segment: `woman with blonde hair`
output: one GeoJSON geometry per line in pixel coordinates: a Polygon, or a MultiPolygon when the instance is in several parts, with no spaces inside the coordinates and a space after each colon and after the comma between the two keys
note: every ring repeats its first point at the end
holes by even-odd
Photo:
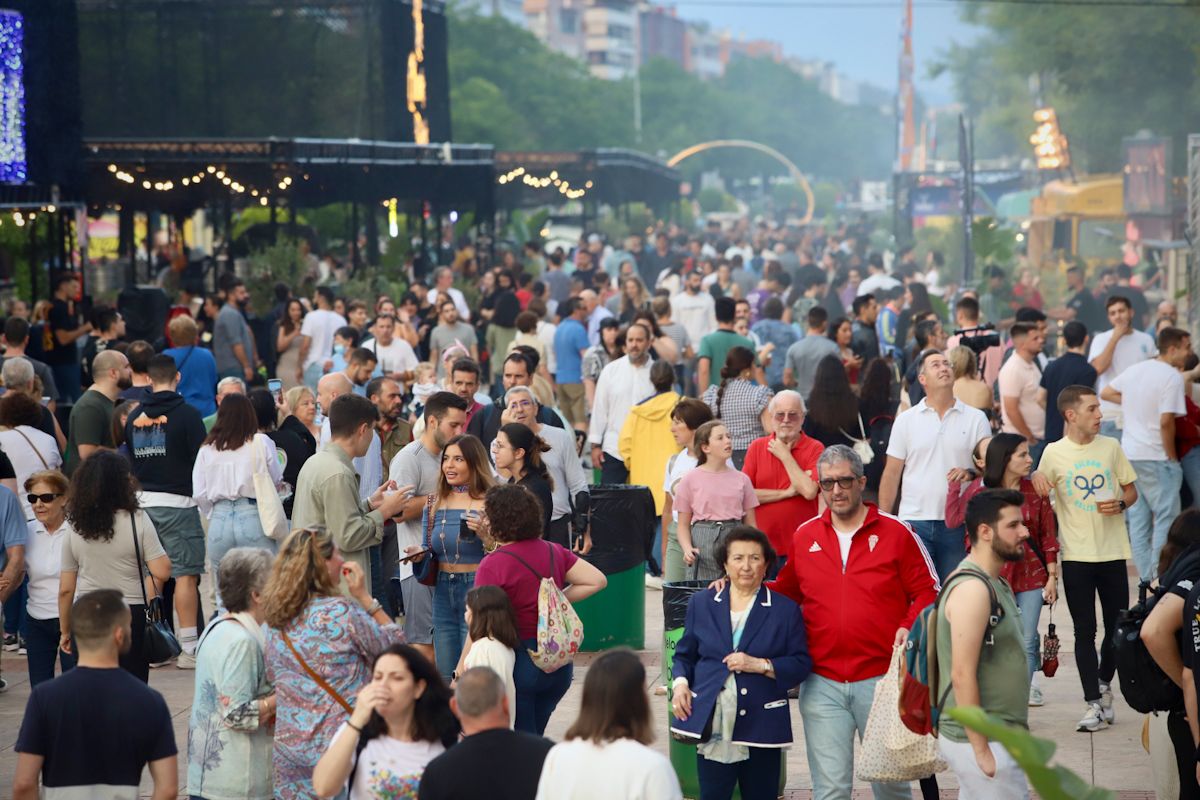
{"type": "Polygon", "coordinates": [[[310,447],[314,455],[321,433],[321,426],[316,423],[316,399],[314,393],[307,386],[301,385],[289,389],[284,396],[286,408],[289,412],[279,425],[279,430],[288,430],[293,432],[310,447]]]}
{"type": "Polygon", "coordinates": [[[35,472],[24,481],[25,497],[32,507],[35,518],[29,522],[25,558],[26,571],[28,579],[26,613],[28,661],[27,665],[31,687],[54,678],[55,660],[59,661],[62,673],[74,667],[76,659],[74,654],[59,650],[60,631],[58,597],[64,544],[74,529],[66,518],[68,480],[61,471],[55,469],[35,472]]]}
{"type": "Polygon", "coordinates": [[[276,688],[276,719],[273,756],[275,797],[287,799],[313,797],[312,772],[352,710],[351,700],[370,681],[372,663],[386,648],[403,641],[402,628],[394,624],[367,590],[363,571],[357,563],[344,562],[329,533],[323,529],[303,529],[292,532],[284,542],[264,590],[263,617],[269,628],[266,653],[267,678],[276,688]],[[339,594],[337,586],[341,577],[345,577],[350,597],[339,594]]]}
{"type": "Polygon", "coordinates": [[[965,404],[983,411],[990,420],[993,414],[993,392],[979,376],[978,357],[974,351],[962,344],[949,351],[947,355],[952,367],[954,378],[953,393],[956,399],[962,400],[965,404]]]}

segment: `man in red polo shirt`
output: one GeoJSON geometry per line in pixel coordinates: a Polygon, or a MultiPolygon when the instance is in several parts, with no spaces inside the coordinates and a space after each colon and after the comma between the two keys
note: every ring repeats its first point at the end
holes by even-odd
{"type": "Polygon", "coordinates": [[[775,395],[767,407],[776,432],[752,442],[748,450],[743,469],[753,484],[760,505],[756,510],[756,520],[760,529],[765,532],[780,557],[777,568],[790,556],[792,537],[797,527],[818,514],[817,462],[824,448],[820,442],[802,433],[805,410],[803,399],[798,392],[786,390],[775,395]]]}

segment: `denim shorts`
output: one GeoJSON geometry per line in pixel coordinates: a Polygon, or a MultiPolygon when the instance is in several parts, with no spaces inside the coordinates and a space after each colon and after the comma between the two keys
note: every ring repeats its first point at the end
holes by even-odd
{"type": "Polygon", "coordinates": [[[201,521],[199,509],[195,507],[186,508],[166,507],[145,507],[145,511],[153,523],[159,538],[171,562],[173,577],[202,575],[205,571],[205,534],[201,521]]]}

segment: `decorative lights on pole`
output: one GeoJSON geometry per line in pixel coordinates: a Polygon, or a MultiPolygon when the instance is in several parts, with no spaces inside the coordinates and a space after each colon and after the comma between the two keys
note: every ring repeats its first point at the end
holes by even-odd
{"type": "Polygon", "coordinates": [[[20,13],[10,10],[0,10],[0,181],[7,183],[25,183],[28,177],[27,164],[25,118],[24,56],[23,40],[24,34],[23,17],[20,13]]]}
{"type": "Polygon", "coordinates": [[[1067,138],[1060,130],[1055,110],[1050,107],[1036,109],[1033,116],[1037,126],[1035,133],[1029,139],[1034,148],[1038,169],[1047,170],[1060,170],[1069,168],[1070,164],[1069,144],[1067,138]]]}

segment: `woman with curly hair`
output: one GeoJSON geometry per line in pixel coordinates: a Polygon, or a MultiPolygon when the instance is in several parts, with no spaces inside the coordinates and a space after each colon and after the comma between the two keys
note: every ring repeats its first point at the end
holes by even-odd
{"type": "Polygon", "coordinates": [[[706,389],[701,399],[710,406],[715,417],[725,424],[733,443],[733,463],[738,470],[742,469],[749,446],[755,439],[765,436],[769,420],[768,406],[774,393],[767,387],[756,383],[753,379],[755,356],[750,349],[735,345],[727,353],[725,363],[720,372],[721,382],[706,389]]]}
{"type": "Polygon", "coordinates": [[[273,756],[275,798],[291,799],[313,797],[312,771],[353,708],[349,701],[369,682],[375,657],[403,639],[402,628],[394,624],[367,590],[362,567],[353,562],[344,562],[329,533],[322,529],[301,529],[292,532],[283,543],[264,590],[263,616],[269,628],[266,651],[267,680],[276,687],[276,719],[273,756]],[[338,593],[338,583],[345,576],[350,597],[338,593]]]}
{"type": "Polygon", "coordinates": [[[72,530],[63,545],[58,604],[59,609],[60,647],[65,653],[72,653],[70,614],[75,597],[99,589],[119,590],[131,611],[131,647],[120,658],[120,666],[144,681],[148,681],[149,665],[143,651],[145,623],[145,597],[159,592],[159,588],[171,577],[172,566],[149,516],[139,507],[135,482],[126,459],[112,451],[100,450],[81,462],[72,475],[66,511],[72,530]],[[146,572],[152,577],[143,588],[146,572]],[[139,551],[144,566],[137,560],[139,551]]]}
{"type": "Polygon", "coordinates": [[[333,797],[349,786],[352,798],[376,799],[416,797],[425,766],[457,741],[460,727],[449,705],[451,692],[430,663],[412,647],[403,644],[390,646],[374,660],[371,682],[358,694],[353,715],[341,727],[314,770],[313,785],[318,797],[333,797]]]}

